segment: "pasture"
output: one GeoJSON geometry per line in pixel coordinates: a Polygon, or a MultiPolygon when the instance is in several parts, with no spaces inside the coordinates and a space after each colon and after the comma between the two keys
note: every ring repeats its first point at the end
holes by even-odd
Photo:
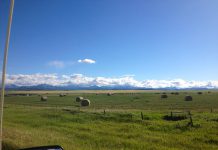
{"type": "Polygon", "coordinates": [[[183,149],[214,149],[218,149],[218,91],[212,91],[209,93],[201,90],[202,94],[198,94],[199,91],[176,91],[180,94],[171,94],[175,91],[163,91],[167,94],[167,98],[161,98],[162,91],[10,91],[6,97],[4,111],[3,139],[4,150],[10,150],[33,146],[44,145],[52,145],[57,144],[61,145],[67,150],[107,150],[114,149],[118,150],[122,149],[129,150],[149,149],[153,150],[166,149],[176,150],[183,149]],[[81,96],[90,100],[92,105],[86,107],[81,107],[79,103],[75,101],[77,96],[81,96]],[[193,101],[184,101],[185,95],[192,95],[193,101]],[[41,95],[48,97],[47,101],[40,101],[41,95]],[[66,93],[66,96],[62,97],[59,96],[60,93],[66,93]],[[31,95],[16,95],[16,94],[27,93],[31,95]],[[106,95],[109,92],[114,94],[110,96],[106,95]],[[192,120],[192,125],[190,125],[190,117],[192,120]]]}

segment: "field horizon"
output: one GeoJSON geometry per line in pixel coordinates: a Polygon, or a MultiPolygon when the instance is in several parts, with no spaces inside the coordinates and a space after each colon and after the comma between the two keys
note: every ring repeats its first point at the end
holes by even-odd
{"type": "Polygon", "coordinates": [[[57,94],[64,93],[78,93],[76,94],[83,93],[115,93],[149,93],[160,92],[158,93],[167,92],[195,92],[199,91],[208,92],[208,91],[213,92],[218,92],[218,89],[197,89],[199,90],[193,89],[189,90],[189,89],[184,90],[184,89],[162,89],[155,90],[157,89],[152,90],[148,89],[150,90],[110,90],[104,89],[106,90],[6,90],[5,93],[8,94],[15,93],[32,94],[40,94],[40,93],[44,94],[48,93],[49,94],[53,93],[57,94]]]}

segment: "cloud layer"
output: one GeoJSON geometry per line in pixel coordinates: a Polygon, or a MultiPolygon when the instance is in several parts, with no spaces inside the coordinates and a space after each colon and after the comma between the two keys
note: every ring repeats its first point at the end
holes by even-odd
{"type": "Polygon", "coordinates": [[[85,86],[89,87],[92,86],[99,86],[97,87],[107,86],[116,87],[125,86],[137,88],[176,88],[180,89],[187,88],[218,88],[218,81],[186,81],[181,79],[167,80],[149,80],[139,81],[135,79],[134,80],[134,76],[124,76],[115,78],[97,77],[90,77],[80,74],[65,75],[49,74],[18,74],[14,75],[7,75],[6,85],[27,86],[34,86],[42,84],[45,84],[55,86],[72,86],[70,85],[85,86]]]}

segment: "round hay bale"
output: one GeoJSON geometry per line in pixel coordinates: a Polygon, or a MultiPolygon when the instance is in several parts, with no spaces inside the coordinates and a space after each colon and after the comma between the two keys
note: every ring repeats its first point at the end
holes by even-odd
{"type": "Polygon", "coordinates": [[[41,96],[41,101],[47,101],[48,97],[46,96],[41,96]]]}
{"type": "Polygon", "coordinates": [[[82,97],[76,97],[76,102],[80,102],[85,98],[82,97]]]}
{"type": "Polygon", "coordinates": [[[168,96],[166,94],[162,94],[161,97],[161,99],[168,98],[168,96]]]}
{"type": "Polygon", "coordinates": [[[173,94],[178,95],[179,95],[179,92],[176,92],[173,94]]]}
{"type": "Polygon", "coordinates": [[[188,95],[186,96],[185,97],[185,101],[192,101],[193,100],[192,96],[188,95]]]}
{"type": "Polygon", "coordinates": [[[81,106],[90,106],[90,100],[88,99],[85,99],[81,100],[81,106]]]}
{"type": "Polygon", "coordinates": [[[108,96],[111,96],[113,94],[111,93],[107,93],[108,96]]]}
{"type": "Polygon", "coordinates": [[[63,97],[67,95],[62,93],[58,96],[63,97]]]}

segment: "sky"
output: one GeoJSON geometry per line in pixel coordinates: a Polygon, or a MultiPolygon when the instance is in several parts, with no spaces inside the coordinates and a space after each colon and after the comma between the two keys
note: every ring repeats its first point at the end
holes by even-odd
{"type": "MultiPolygon", "coordinates": [[[[218,81],[218,6],[218,0],[150,0],[60,0],[15,0],[14,12],[11,33],[7,71],[8,75],[52,75],[54,74],[62,79],[64,75],[68,76],[77,75],[81,75],[85,77],[96,78],[100,77],[108,79],[121,79],[127,77],[141,82],[146,80],[167,81],[181,80],[187,81],[218,81]]],[[[0,62],[2,59],[5,39],[9,8],[9,0],[0,0],[0,62]]]]}

